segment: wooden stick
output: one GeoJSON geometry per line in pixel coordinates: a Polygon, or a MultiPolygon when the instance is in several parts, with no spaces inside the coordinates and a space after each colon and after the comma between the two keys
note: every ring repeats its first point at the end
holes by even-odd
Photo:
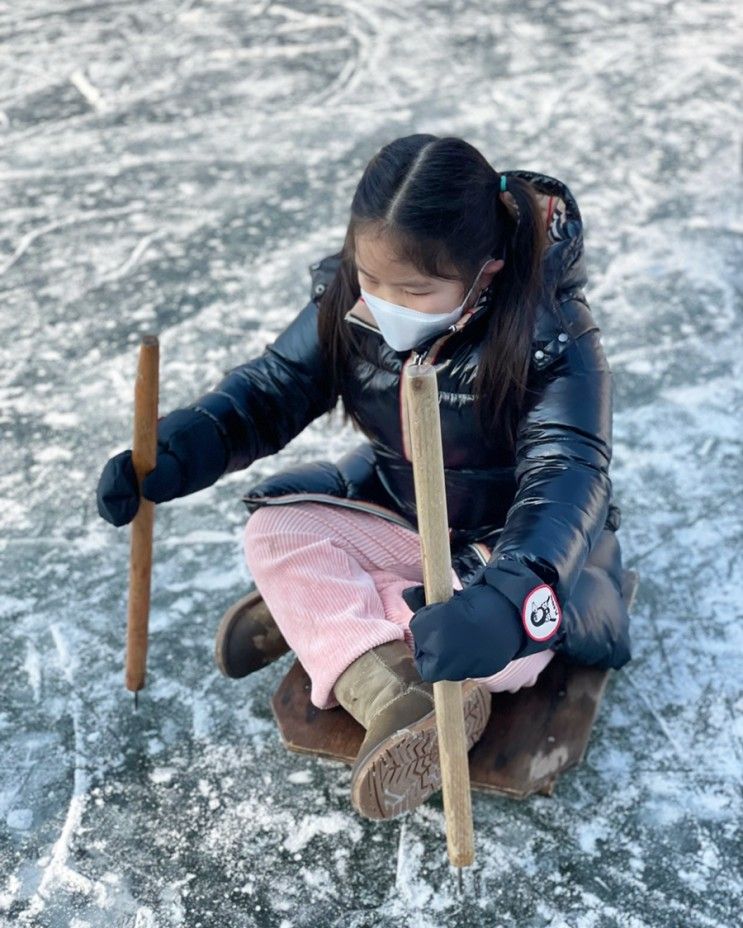
{"type": "MultiPolygon", "coordinates": [[[[452,571],[441,437],[441,428],[436,371],[430,363],[423,363],[406,367],[405,386],[411,444],[417,514],[421,542],[426,603],[445,602],[453,595],[452,571]]],[[[449,861],[456,867],[470,866],[474,861],[474,843],[468,759],[461,682],[443,681],[434,683],[434,694],[440,757],[449,861]]]]}
{"type": "Polygon", "coordinates": [[[152,557],[152,544],[155,504],[141,495],[141,484],[144,477],[155,468],[159,381],[159,341],[156,335],[144,335],[141,340],[135,390],[134,431],[132,454],[133,465],[140,487],[140,499],[138,511],[132,523],[130,561],[125,686],[136,694],[145,684],[152,557]]]}

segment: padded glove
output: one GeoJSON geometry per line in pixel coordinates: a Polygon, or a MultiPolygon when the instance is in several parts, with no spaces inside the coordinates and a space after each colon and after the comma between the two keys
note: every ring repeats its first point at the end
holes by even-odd
{"type": "MultiPolygon", "coordinates": [[[[142,480],[142,495],[157,504],[195,492],[213,484],[225,472],[228,461],[228,449],[220,428],[212,417],[197,408],[177,409],[158,421],[158,429],[156,467],[142,480]]],[[[133,465],[131,450],[126,450],[109,459],[103,468],[97,488],[97,506],[100,516],[117,527],[127,524],[134,518],[139,506],[139,489],[133,465]]]]}
{"type": "Polygon", "coordinates": [[[557,633],[561,623],[561,609],[552,589],[527,567],[513,560],[501,561],[487,569],[475,582],[461,590],[454,590],[450,599],[445,602],[426,605],[424,587],[420,585],[403,589],[402,597],[414,613],[409,625],[414,641],[414,660],[422,679],[427,682],[484,677],[497,673],[513,660],[553,647],[559,639],[557,633]]]}

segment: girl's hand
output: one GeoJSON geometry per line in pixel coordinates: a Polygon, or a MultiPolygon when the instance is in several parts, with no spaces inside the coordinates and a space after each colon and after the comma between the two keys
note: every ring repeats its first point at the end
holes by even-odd
{"type": "Polygon", "coordinates": [[[444,680],[458,681],[469,678],[489,676],[504,668],[526,643],[526,636],[517,609],[507,598],[485,583],[476,583],[462,590],[455,590],[448,601],[418,607],[424,590],[423,586],[407,588],[402,593],[404,599],[415,612],[409,626],[414,638],[416,666],[423,680],[429,682],[444,680]]]}
{"type": "MultiPolygon", "coordinates": [[[[142,482],[142,495],[157,504],[189,494],[212,484],[223,474],[227,461],[227,452],[221,433],[212,417],[197,409],[178,409],[158,421],[157,455],[155,468],[146,475],[142,482]]],[[[97,488],[97,507],[100,516],[117,527],[131,522],[139,508],[139,489],[133,465],[131,450],[126,450],[109,459],[102,470],[97,488]]]]}
{"type": "Polygon", "coordinates": [[[447,602],[425,605],[424,587],[420,585],[403,589],[402,597],[414,613],[409,624],[415,647],[414,661],[423,680],[429,682],[485,677],[497,673],[513,660],[555,646],[563,615],[553,590],[528,568],[511,560],[489,568],[489,582],[483,575],[462,590],[455,589],[447,602]]]}

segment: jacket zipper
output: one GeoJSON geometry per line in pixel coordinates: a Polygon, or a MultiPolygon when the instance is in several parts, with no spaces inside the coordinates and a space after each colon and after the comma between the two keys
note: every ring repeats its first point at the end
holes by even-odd
{"type": "MultiPolygon", "coordinates": [[[[406,359],[402,366],[398,391],[399,412],[401,427],[401,443],[404,459],[412,463],[412,452],[410,443],[409,430],[406,405],[404,401],[404,392],[403,387],[406,367],[411,363],[421,364],[428,353],[429,348],[422,352],[413,351],[410,357],[406,359]]],[[[381,330],[367,323],[356,316],[349,310],[344,317],[348,322],[373,332],[382,337],[381,330]]]]}
{"type": "MultiPolygon", "coordinates": [[[[429,363],[434,363],[442,344],[451,336],[462,329],[474,313],[471,311],[451,326],[426,348],[421,352],[413,350],[411,356],[404,361],[401,371],[398,392],[398,399],[401,434],[401,445],[404,458],[408,463],[412,463],[412,450],[409,431],[409,423],[406,404],[404,400],[404,379],[407,366],[411,363],[421,365],[429,354],[432,354],[429,363]]],[[[377,328],[370,325],[356,316],[349,310],[343,318],[349,322],[371,331],[382,337],[381,331],[377,328]]]]}

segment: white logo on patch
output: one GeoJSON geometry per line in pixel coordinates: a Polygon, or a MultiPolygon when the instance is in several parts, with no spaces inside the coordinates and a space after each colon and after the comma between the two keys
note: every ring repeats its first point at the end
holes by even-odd
{"type": "Polygon", "coordinates": [[[527,633],[532,640],[543,641],[553,636],[561,624],[562,614],[557,598],[549,585],[542,584],[531,591],[525,598],[522,611],[522,622],[527,633]]]}

